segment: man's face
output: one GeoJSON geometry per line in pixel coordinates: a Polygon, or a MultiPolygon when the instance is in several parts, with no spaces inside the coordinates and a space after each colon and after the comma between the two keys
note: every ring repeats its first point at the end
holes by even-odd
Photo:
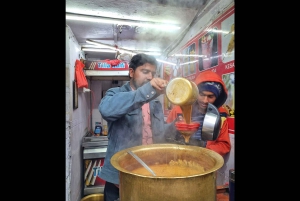
{"type": "Polygon", "coordinates": [[[201,109],[206,110],[208,105],[208,103],[214,104],[213,103],[215,102],[216,98],[216,97],[213,92],[207,91],[203,91],[199,92],[198,98],[197,100],[198,104],[201,109]]]}
{"type": "Polygon", "coordinates": [[[137,67],[135,71],[131,68],[129,68],[130,77],[132,78],[132,82],[130,82],[134,85],[135,89],[136,89],[153,79],[156,75],[156,66],[148,63],[145,63],[144,65],[137,67]]]}

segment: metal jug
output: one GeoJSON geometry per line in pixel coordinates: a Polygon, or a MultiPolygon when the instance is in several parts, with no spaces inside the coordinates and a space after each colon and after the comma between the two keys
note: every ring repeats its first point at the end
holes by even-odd
{"type": "MultiPolygon", "coordinates": [[[[190,108],[189,113],[183,114],[187,124],[191,123],[190,118],[191,120],[191,110],[192,106],[197,99],[199,94],[199,91],[197,86],[194,82],[182,77],[178,77],[171,80],[168,84],[166,88],[166,95],[168,99],[172,104],[180,106],[182,110],[190,108]]],[[[207,111],[204,118],[202,129],[202,134],[201,139],[205,141],[209,140],[210,141],[216,140],[219,134],[220,130],[221,122],[221,118],[218,109],[214,105],[209,103],[208,106],[207,111]]]]}
{"type": "Polygon", "coordinates": [[[197,100],[198,94],[198,89],[197,85],[193,82],[181,77],[177,77],[177,78],[172,79],[168,84],[166,88],[166,95],[170,102],[173,104],[181,106],[186,105],[191,105],[197,100]]]}

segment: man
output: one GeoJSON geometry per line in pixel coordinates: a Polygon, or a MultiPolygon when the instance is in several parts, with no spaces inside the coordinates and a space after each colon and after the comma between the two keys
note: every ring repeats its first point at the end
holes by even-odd
{"type": "MultiPolygon", "coordinates": [[[[225,85],[223,81],[219,75],[211,71],[204,71],[199,74],[196,78],[194,82],[198,86],[199,92],[197,101],[193,104],[192,109],[192,113],[191,118],[192,122],[199,122],[200,126],[197,132],[190,137],[190,145],[205,147],[209,149],[213,150],[223,156],[230,152],[231,146],[230,139],[228,131],[227,112],[222,106],[225,102],[227,98],[228,93],[225,85]],[[201,141],[201,132],[205,115],[207,108],[209,102],[218,108],[221,118],[221,123],[220,132],[218,138],[214,141],[201,141]]],[[[179,106],[175,105],[169,114],[166,121],[167,123],[174,122],[178,120],[176,117],[183,112],[179,106]]],[[[177,135],[176,140],[181,143],[184,139],[177,130],[177,135]]]]}
{"type": "Polygon", "coordinates": [[[145,145],[155,143],[165,143],[167,138],[174,138],[176,133],[174,122],[170,124],[165,124],[163,111],[161,102],[156,99],[158,96],[165,93],[165,88],[168,83],[166,80],[156,77],[157,62],[154,57],[144,54],[135,54],[132,58],[129,64],[129,73],[130,81],[125,83],[123,86],[109,89],[99,104],[99,110],[103,119],[107,120],[108,130],[108,145],[103,167],[102,167],[100,175],[101,178],[106,181],[104,189],[104,201],[116,201],[119,197],[119,190],[118,186],[119,182],[119,172],[111,165],[110,160],[115,153],[127,148],[140,145],[145,145]]]}

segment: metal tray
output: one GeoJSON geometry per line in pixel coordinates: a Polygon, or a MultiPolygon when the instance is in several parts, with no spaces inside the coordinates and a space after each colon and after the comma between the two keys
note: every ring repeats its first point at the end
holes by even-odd
{"type": "Polygon", "coordinates": [[[83,138],[82,143],[82,147],[92,147],[107,146],[108,144],[108,137],[106,136],[92,136],[92,134],[88,132],[83,138]]]}

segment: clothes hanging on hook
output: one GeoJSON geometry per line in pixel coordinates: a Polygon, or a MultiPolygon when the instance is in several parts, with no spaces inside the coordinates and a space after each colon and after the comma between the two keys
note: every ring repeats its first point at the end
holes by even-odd
{"type": "Polygon", "coordinates": [[[113,66],[115,66],[121,63],[122,61],[118,59],[110,60],[109,59],[105,59],[105,62],[113,66]]]}
{"type": "Polygon", "coordinates": [[[84,60],[81,56],[80,60],[85,66],[85,58],[84,60]]]}
{"type": "Polygon", "coordinates": [[[85,64],[80,60],[76,60],[75,65],[75,78],[77,85],[78,88],[88,88],[88,84],[87,80],[83,71],[83,69],[85,66],[85,64]]]}

